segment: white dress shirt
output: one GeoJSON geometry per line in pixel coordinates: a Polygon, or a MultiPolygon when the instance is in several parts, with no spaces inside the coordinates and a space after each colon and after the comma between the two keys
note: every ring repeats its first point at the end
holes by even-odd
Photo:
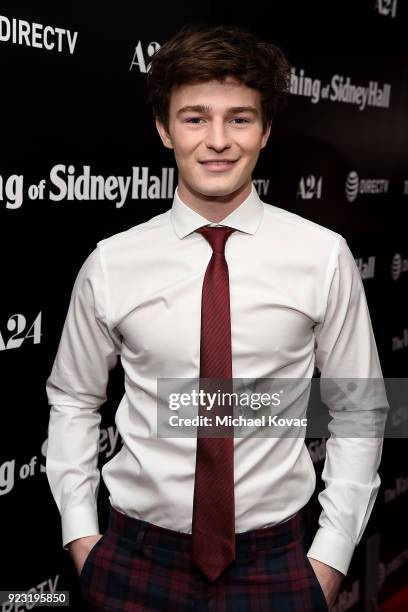
{"type": "MultiPolygon", "coordinates": [[[[144,222],[98,242],[78,272],[55,361],[46,386],[50,408],[46,474],[62,519],[62,544],[99,532],[96,498],[101,474],[97,468],[99,444],[100,405],[105,402],[108,376],[120,356],[124,372],[125,391],[114,418],[123,443],[120,451],[101,468],[111,505],[123,513],[169,529],[191,533],[196,451],[196,437],[157,438],[157,378],[198,378],[200,366],[200,319],[203,278],[213,250],[205,238],[194,230],[210,222],[181,201],[176,188],[171,209],[144,222]]],[[[351,251],[342,235],[286,210],[261,201],[253,184],[251,193],[240,206],[218,224],[236,228],[226,243],[225,254],[229,270],[231,310],[232,368],[233,378],[312,378],[315,364],[323,377],[382,378],[382,374],[362,281],[351,251]]],[[[318,495],[322,508],[317,533],[307,554],[347,574],[351,558],[369,519],[380,484],[378,470],[383,439],[329,437],[322,477],[327,487],[318,495]]],[[[314,467],[303,438],[293,437],[234,437],[236,533],[279,523],[290,518],[308,502],[317,484],[314,467]]]]}

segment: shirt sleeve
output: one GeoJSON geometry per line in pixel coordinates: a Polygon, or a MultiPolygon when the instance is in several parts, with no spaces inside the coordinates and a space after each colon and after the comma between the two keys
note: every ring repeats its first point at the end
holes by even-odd
{"type": "Polygon", "coordinates": [[[110,370],[116,365],[121,344],[121,335],[110,327],[108,319],[108,295],[104,271],[102,247],[98,244],[84,262],[75,281],[59,345],[51,373],[46,383],[48,402],[51,406],[48,430],[48,440],[46,458],[46,473],[52,493],[61,515],[62,531],[62,544],[65,550],[69,542],[78,538],[98,533],[97,496],[100,478],[98,464],[100,424],[101,416],[99,408],[106,400],[106,389],[110,370]]]}
{"type": "Polygon", "coordinates": [[[344,238],[341,235],[328,264],[329,273],[326,308],[323,320],[315,325],[315,362],[320,372],[321,399],[328,406],[332,420],[329,424],[330,435],[326,445],[326,454],[322,477],[326,487],[318,496],[322,509],[319,519],[319,526],[307,555],[335,568],[346,575],[356,546],[359,542],[369,519],[380,485],[380,478],[377,471],[381,460],[385,422],[389,406],[387,401],[380,363],[362,280],[354,258],[344,238]],[[343,394],[338,392],[342,382],[350,389],[355,391],[343,394]],[[340,435],[335,435],[337,427],[340,435]]]}

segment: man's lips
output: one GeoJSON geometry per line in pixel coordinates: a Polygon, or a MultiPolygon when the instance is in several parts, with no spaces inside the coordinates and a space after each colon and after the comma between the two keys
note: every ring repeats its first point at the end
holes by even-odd
{"type": "Polygon", "coordinates": [[[216,161],[211,160],[209,161],[201,161],[200,163],[207,169],[213,171],[224,171],[229,169],[239,160],[223,161],[224,160],[216,161]]]}

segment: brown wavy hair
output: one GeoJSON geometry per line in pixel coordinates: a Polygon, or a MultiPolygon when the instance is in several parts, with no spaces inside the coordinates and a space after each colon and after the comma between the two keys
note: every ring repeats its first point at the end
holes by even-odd
{"type": "Polygon", "coordinates": [[[205,23],[197,24],[187,23],[169,40],[164,43],[152,56],[146,79],[146,87],[147,99],[151,105],[154,117],[160,120],[168,131],[170,97],[173,89],[184,84],[217,80],[221,82],[229,76],[260,92],[263,128],[265,132],[268,123],[275,117],[276,113],[286,106],[289,90],[291,65],[279,47],[255,36],[251,31],[237,26],[229,25],[212,26],[205,23]]]}

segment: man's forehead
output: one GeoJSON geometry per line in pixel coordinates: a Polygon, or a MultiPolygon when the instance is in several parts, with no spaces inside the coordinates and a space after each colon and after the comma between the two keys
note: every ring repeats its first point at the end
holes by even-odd
{"type": "MultiPolygon", "coordinates": [[[[178,115],[189,112],[210,113],[217,109],[212,106],[205,104],[195,104],[193,105],[186,105],[181,107],[176,110],[177,114],[178,115]]],[[[225,112],[236,113],[243,113],[248,112],[257,115],[259,114],[256,106],[250,105],[236,105],[238,106],[233,106],[221,107],[225,112]]]]}
{"type": "Polygon", "coordinates": [[[251,112],[258,114],[260,95],[258,91],[248,87],[246,85],[236,81],[231,82],[207,81],[205,82],[184,84],[173,90],[171,97],[171,105],[174,111],[178,114],[182,112],[211,112],[219,110],[234,112],[251,112]]]}

